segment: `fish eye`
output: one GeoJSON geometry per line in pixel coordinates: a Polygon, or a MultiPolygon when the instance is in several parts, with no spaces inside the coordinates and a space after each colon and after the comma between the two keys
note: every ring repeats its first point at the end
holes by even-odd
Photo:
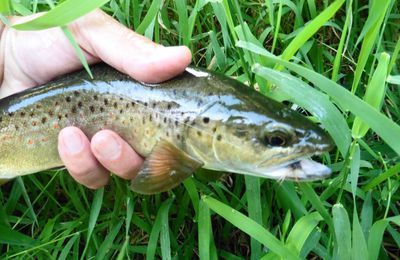
{"type": "Polygon", "coordinates": [[[264,145],[269,146],[277,147],[280,146],[284,146],[288,144],[289,140],[289,138],[288,134],[281,131],[276,131],[272,132],[269,132],[264,134],[263,141],[264,145]]]}

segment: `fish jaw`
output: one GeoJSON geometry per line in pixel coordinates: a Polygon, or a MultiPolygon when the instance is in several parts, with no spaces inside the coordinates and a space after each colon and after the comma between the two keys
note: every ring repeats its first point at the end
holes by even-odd
{"type": "Polygon", "coordinates": [[[241,170],[240,173],[247,175],[251,175],[259,177],[274,179],[281,181],[285,180],[302,181],[311,181],[323,179],[327,177],[331,174],[331,169],[328,167],[322,164],[312,160],[307,157],[304,157],[282,163],[282,164],[266,168],[259,167],[247,170],[241,170]]]}

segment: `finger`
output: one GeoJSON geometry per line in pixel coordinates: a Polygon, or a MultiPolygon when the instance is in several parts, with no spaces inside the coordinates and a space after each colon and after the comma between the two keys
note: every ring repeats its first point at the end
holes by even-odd
{"type": "Polygon", "coordinates": [[[120,137],[115,133],[110,130],[102,130],[94,135],[91,141],[91,148],[94,155],[101,164],[106,168],[120,177],[129,180],[134,179],[144,160],[120,137]]]}
{"type": "Polygon", "coordinates": [[[111,17],[99,10],[97,10],[87,15],[71,25],[72,30],[76,36],[80,45],[88,52],[98,57],[110,65],[140,81],[149,82],[160,82],[168,79],[182,72],[188,66],[191,61],[191,54],[188,48],[184,46],[176,47],[164,47],[155,43],[123,26],[111,17]]]}
{"type": "Polygon", "coordinates": [[[109,172],[97,162],[90,149],[90,142],[81,130],[75,127],[68,127],[61,130],[59,135],[58,148],[60,156],[66,167],[73,178],[78,182],[90,188],[94,189],[99,188],[107,184],[109,177],[109,172]]]}

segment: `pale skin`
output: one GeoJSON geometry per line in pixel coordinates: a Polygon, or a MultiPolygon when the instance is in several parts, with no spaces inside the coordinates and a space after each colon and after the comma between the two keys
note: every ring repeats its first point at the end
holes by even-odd
{"type": "MultiPolygon", "coordinates": [[[[103,12],[98,10],[81,18],[68,26],[84,53],[87,60],[90,64],[102,61],[129,75],[137,80],[152,83],[164,81],[181,73],[189,64],[191,60],[191,54],[187,47],[166,47],[156,44],[144,37],[139,35],[125,27],[103,12]]],[[[56,28],[40,31],[18,31],[3,26],[0,22],[0,98],[4,97],[31,87],[43,84],[58,76],[81,68],[81,64],[69,42],[60,29],[56,28]]],[[[117,134],[109,130],[103,130],[96,133],[90,141],[79,128],[73,127],[68,127],[61,130],[59,135],[58,148],[60,156],[71,175],[78,182],[90,188],[98,188],[107,184],[111,171],[123,179],[134,179],[144,160],[117,134]]],[[[32,19],[32,17],[10,17],[11,24],[15,24],[32,19]]]]}

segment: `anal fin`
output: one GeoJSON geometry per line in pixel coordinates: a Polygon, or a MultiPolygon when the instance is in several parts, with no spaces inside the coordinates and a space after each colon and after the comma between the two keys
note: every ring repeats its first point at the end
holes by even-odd
{"type": "Polygon", "coordinates": [[[144,194],[153,194],[169,190],[175,187],[192,175],[194,171],[202,166],[204,163],[192,157],[171,143],[165,140],[160,140],[153,149],[152,153],[147,157],[141,169],[136,177],[131,181],[131,189],[136,192],[144,194]]]}

